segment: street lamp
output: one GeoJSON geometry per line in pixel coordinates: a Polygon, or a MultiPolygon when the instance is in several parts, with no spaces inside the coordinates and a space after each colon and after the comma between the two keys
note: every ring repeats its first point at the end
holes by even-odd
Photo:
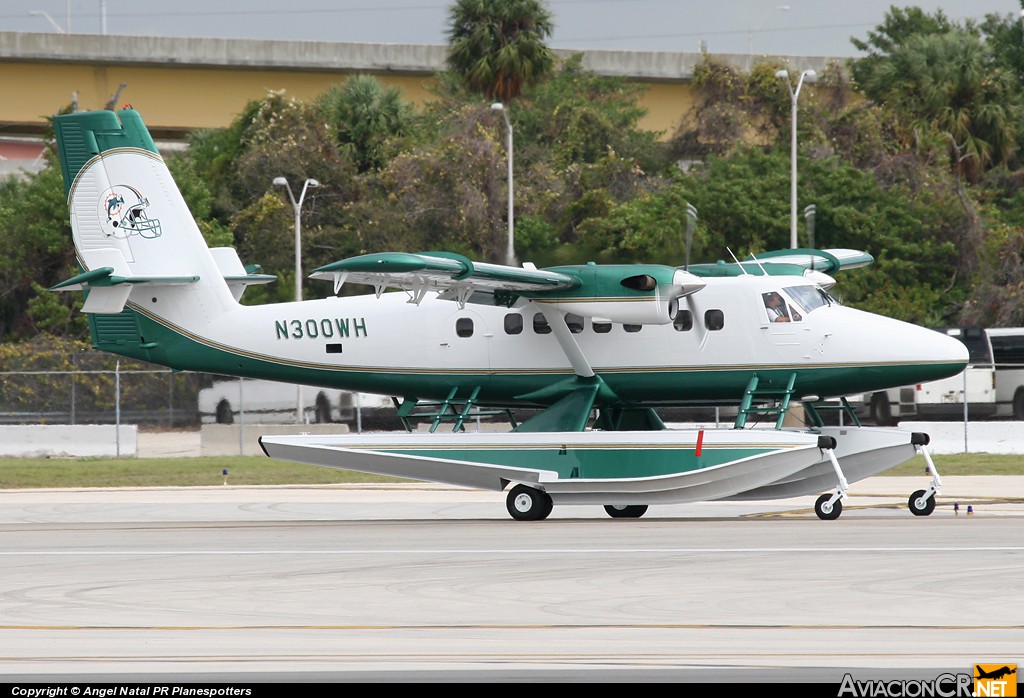
{"type": "MultiPolygon", "coordinates": [[[[286,177],[276,177],[273,181],[273,185],[285,187],[294,209],[295,255],[295,302],[302,301],[302,274],[301,251],[301,207],[309,187],[319,187],[318,180],[310,178],[305,180],[300,196],[296,201],[286,177]]],[[[301,424],[303,419],[302,386],[296,384],[296,414],[297,422],[301,424]]]]}
{"type": "Polygon", "coordinates": [[[791,214],[790,248],[798,248],[797,237],[797,127],[798,97],[804,82],[813,83],[817,81],[817,73],[813,70],[806,70],[802,71],[794,89],[789,71],[784,69],[775,73],[776,78],[785,80],[791,96],[791,198],[790,202],[791,214]]]}
{"type": "Polygon", "coordinates": [[[507,235],[506,264],[511,266],[516,264],[514,247],[513,186],[513,131],[506,107],[502,102],[496,102],[491,105],[491,109],[501,112],[506,125],[507,137],[508,188],[507,235]]]}
{"type": "Polygon", "coordinates": [[[36,11],[30,11],[28,16],[40,16],[47,20],[56,33],[63,34],[66,32],[47,12],[38,10],[36,11]]]}
{"type": "Polygon", "coordinates": [[[748,30],[747,35],[747,55],[752,55],[752,38],[753,34],[759,32],[769,17],[774,12],[787,12],[792,8],[788,5],[778,5],[766,11],[762,18],[753,28],[748,30]]]}
{"type": "Polygon", "coordinates": [[[300,196],[296,201],[286,177],[276,177],[273,181],[274,185],[285,187],[294,209],[295,258],[295,302],[302,301],[302,274],[301,251],[301,207],[309,187],[319,187],[318,180],[310,178],[305,180],[300,196]]]}

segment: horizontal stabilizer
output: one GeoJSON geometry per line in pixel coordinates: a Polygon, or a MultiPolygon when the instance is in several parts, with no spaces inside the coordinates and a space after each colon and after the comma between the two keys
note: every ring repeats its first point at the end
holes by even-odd
{"type": "Polygon", "coordinates": [[[115,276],[113,267],[102,267],[81,274],[59,283],[48,290],[55,291],[77,291],[123,285],[147,284],[169,286],[193,283],[199,280],[199,276],[165,277],[151,277],[115,276]]]}
{"type": "Polygon", "coordinates": [[[277,276],[255,273],[260,269],[259,265],[243,266],[236,250],[230,247],[222,247],[218,248],[211,248],[210,252],[218,268],[226,281],[235,300],[239,301],[246,287],[253,285],[267,284],[277,280],[277,276]]]}

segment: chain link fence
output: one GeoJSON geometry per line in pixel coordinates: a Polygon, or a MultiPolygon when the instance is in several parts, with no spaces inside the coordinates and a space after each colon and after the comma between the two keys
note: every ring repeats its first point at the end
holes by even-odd
{"type": "MultiPolygon", "coordinates": [[[[70,357],[71,370],[28,370],[0,372],[0,424],[130,424],[159,429],[198,429],[202,423],[246,424],[345,423],[351,431],[404,429],[390,398],[329,389],[150,368],[138,362],[123,362],[91,354],[78,354],[70,357]]],[[[986,450],[982,444],[971,444],[968,436],[970,424],[990,424],[1008,430],[1007,420],[1024,421],[1024,363],[1000,363],[993,366],[973,366],[963,374],[941,381],[852,396],[850,400],[863,424],[889,426],[907,422],[941,422],[960,424],[964,450],[986,450]]],[[[698,423],[725,428],[731,427],[736,417],[736,407],[706,408],[663,408],[658,411],[666,423],[698,423]]],[[[507,429],[508,421],[492,415],[483,419],[472,415],[466,422],[466,429],[501,428],[484,424],[502,422],[507,429]]],[[[426,406],[416,424],[430,424],[431,408],[426,406]]],[[[531,411],[516,410],[515,417],[519,423],[531,416],[531,411]]],[[[437,427],[441,431],[451,430],[450,418],[437,427]]]]}
{"type": "Polygon", "coordinates": [[[199,427],[197,396],[204,377],[200,374],[173,372],[169,370],[121,369],[119,364],[113,369],[87,369],[71,371],[0,371],[0,424],[134,424],[170,429],[199,427]]]}

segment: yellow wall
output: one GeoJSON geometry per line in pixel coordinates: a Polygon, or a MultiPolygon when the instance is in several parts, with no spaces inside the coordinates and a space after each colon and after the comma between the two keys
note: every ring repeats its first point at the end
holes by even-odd
{"type": "MultiPolygon", "coordinates": [[[[303,100],[311,100],[331,86],[343,82],[348,74],[336,72],[322,72],[163,67],[159,66],[106,66],[58,63],[0,62],[0,123],[30,125],[36,130],[42,130],[46,117],[70,103],[72,92],[78,91],[79,109],[100,109],[116,92],[121,82],[128,83],[118,104],[130,103],[143,114],[147,123],[153,131],[221,127],[228,125],[249,101],[263,97],[268,91],[279,90],[303,100]]],[[[649,113],[641,123],[643,128],[662,132],[669,138],[693,103],[689,83],[648,83],[648,91],[641,104],[649,113]]],[[[433,81],[432,76],[377,74],[383,82],[400,87],[406,99],[418,104],[431,98],[428,88],[433,81]]]]}

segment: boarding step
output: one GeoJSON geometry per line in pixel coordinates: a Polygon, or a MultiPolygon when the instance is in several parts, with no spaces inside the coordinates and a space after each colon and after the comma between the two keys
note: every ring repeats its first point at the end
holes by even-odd
{"type": "Polygon", "coordinates": [[[764,415],[775,416],[776,420],[775,429],[781,429],[787,411],[789,407],[796,379],[796,373],[791,373],[788,377],[785,387],[760,387],[760,377],[755,373],[748,383],[743,396],[734,427],[739,430],[745,428],[750,418],[764,415]]]}
{"type": "Polygon", "coordinates": [[[480,386],[474,386],[468,397],[459,397],[459,387],[452,387],[444,400],[420,400],[416,398],[405,398],[400,402],[394,397],[398,417],[407,431],[414,431],[413,420],[431,420],[430,432],[434,433],[443,422],[453,422],[452,432],[464,431],[465,420],[480,417],[505,416],[513,429],[518,425],[510,409],[484,409],[477,406],[480,386]]]}

